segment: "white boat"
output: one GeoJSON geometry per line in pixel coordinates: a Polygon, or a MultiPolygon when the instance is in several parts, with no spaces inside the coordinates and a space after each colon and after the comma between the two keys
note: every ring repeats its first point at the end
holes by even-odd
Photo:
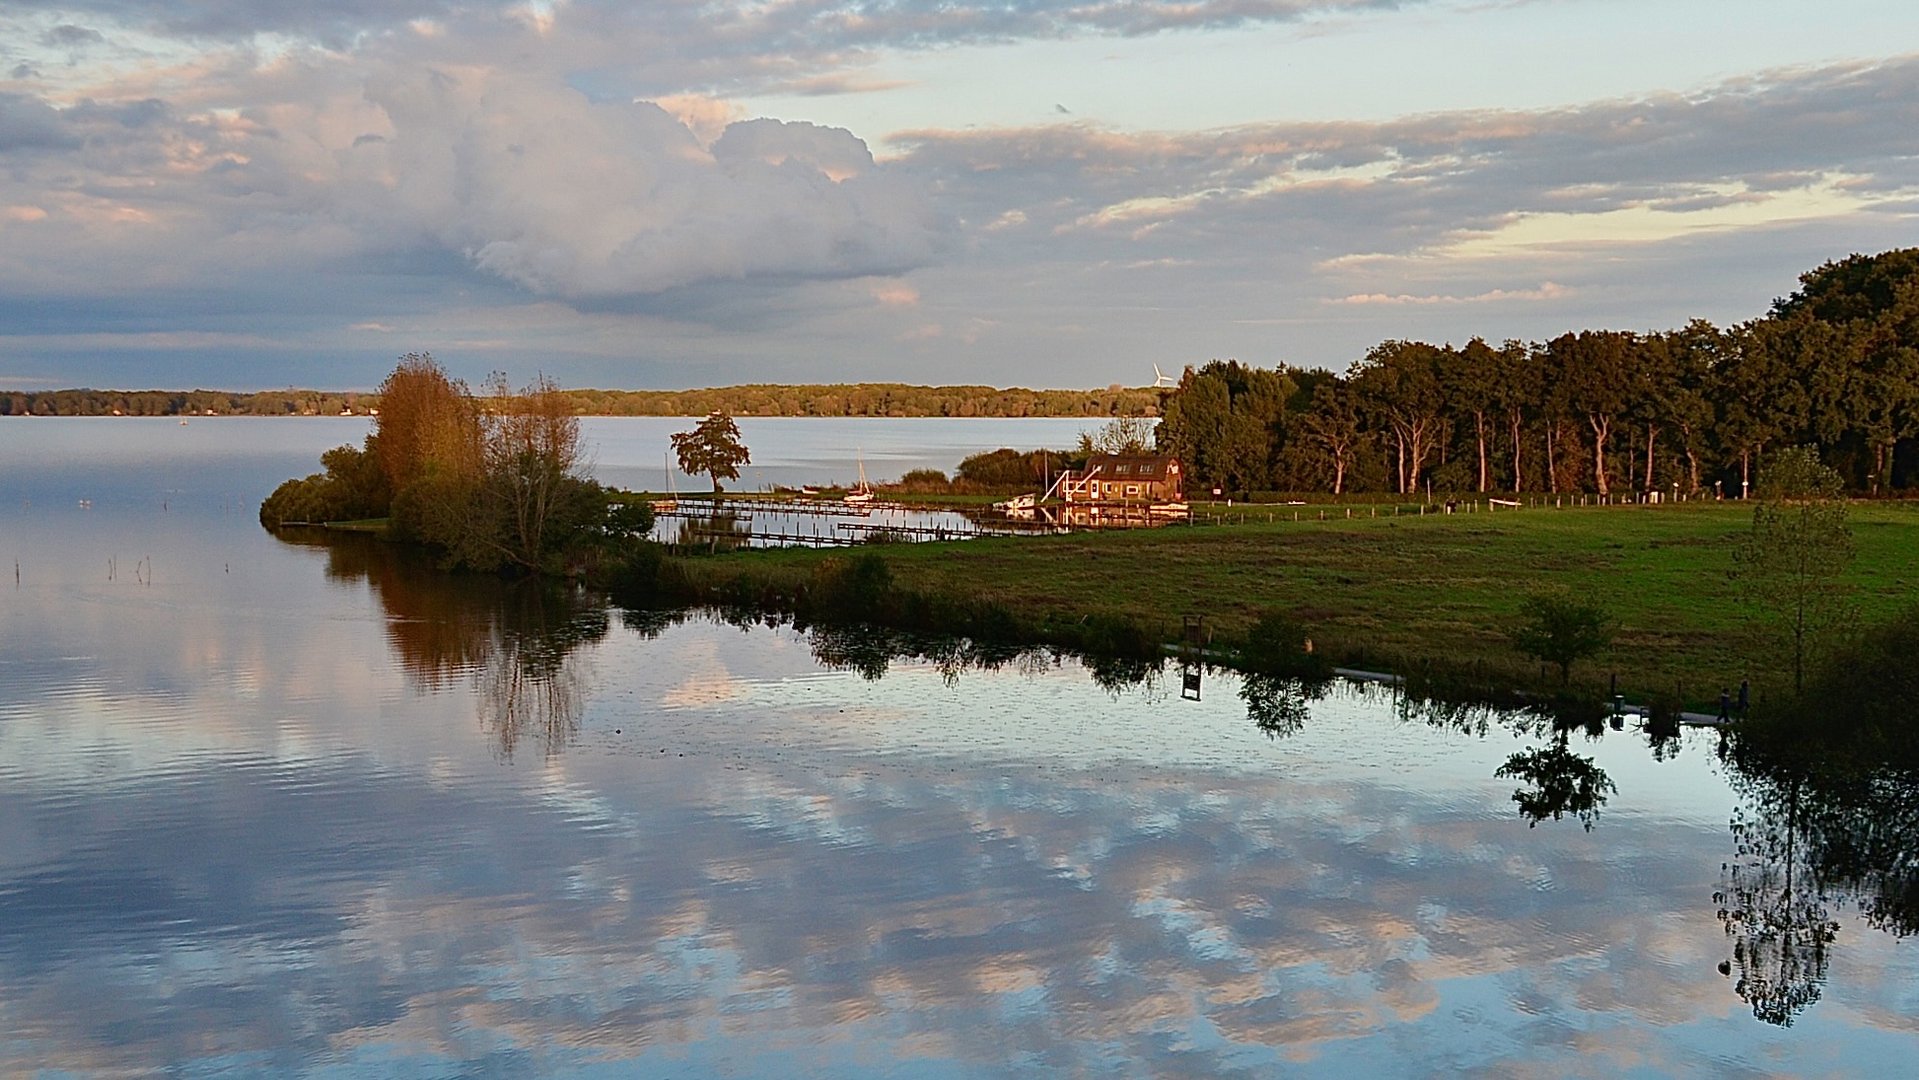
{"type": "Polygon", "coordinates": [[[653,502],[653,509],[657,512],[672,512],[678,510],[677,493],[673,473],[666,455],[663,453],[663,469],[667,483],[667,497],[653,502]]]}
{"type": "Polygon", "coordinates": [[[1022,511],[1030,512],[1037,505],[1038,497],[1035,493],[1023,493],[1006,500],[992,504],[993,509],[1008,513],[1022,511]]]}
{"type": "Polygon", "coordinates": [[[875,496],[866,476],[863,463],[863,451],[858,456],[858,483],[842,498],[845,503],[862,504],[872,502],[875,496]]]}
{"type": "Polygon", "coordinates": [[[1189,504],[1182,501],[1171,501],[1152,504],[1148,507],[1149,513],[1156,516],[1179,517],[1187,516],[1190,512],[1189,504]]]}

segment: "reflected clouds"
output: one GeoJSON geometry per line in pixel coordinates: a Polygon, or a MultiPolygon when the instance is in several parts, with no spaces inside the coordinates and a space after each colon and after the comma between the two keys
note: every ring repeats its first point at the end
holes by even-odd
{"type": "MultiPolygon", "coordinates": [[[[0,884],[0,982],[13,1036],[0,1042],[0,1068],[142,1069],[156,1062],[281,1072],[338,1068],[563,1073],[599,1068],[753,1074],[1205,1075],[1441,1071],[1759,1070],[1794,1060],[1860,1070],[1910,1050],[1915,1033],[1888,1020],[1913,961],[1848,928],[1833,944],[1827,999],[1788,1033],[1753,1023],[1715,970],[1726,940],[1704,899],[1728,843],[1721,826],[1669,810],[1661,789],[1716,785],[1707,753],[1660,762],[1654,783],[1622,784],[1600,830],[1520,826],[1493,771],[1515,738],[1557,740],[1551,720],[1490,718],[1483,728],[1407,722],[1379,695],[1232,680],[1201,704],[1051,657],[861,633],[749,629],[636,612],[613,616],[575,598],[421,571],[378,544],[286,552],[336,579],[310,613],[382,635],[395,664],[372,674],[406,703],[414,740],[283,758],[237,748],[207,750],[102,786],[85,775],[0,773],[0,819],[14,839],[0,884]],[[511,744],[497,690],[535,690],[511,744]],[[558,692],[564,733],[555,739],[538,709],[558,692]]],[[[1617,775],[1646,748],[1610,736],[1581,749],[1617,775]]],[[[261,665],[264,689],[301,675],[303,641],[261,665]]],[[[105,727],[103,752],[140,737],[138,710],[105,727]]],[[[182,632],[218,637],[220,624],[186,623],[182,632]]]]}

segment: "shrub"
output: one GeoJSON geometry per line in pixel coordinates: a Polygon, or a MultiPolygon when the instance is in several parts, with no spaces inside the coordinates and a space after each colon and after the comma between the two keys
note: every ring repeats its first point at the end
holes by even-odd
{"type": "Polygon", "coordinates": [[[1517,650],[1540,661],[1553,663],[1559,667],[1563,682],[1570,682],[1570,670],[1573,663],[1596,654],[1610,644],[1615,630],[1614,622],[1602,608],[1579,600],[1564,592],[1534,593],[1523,602],[1519,613],[1524,622],[1508,631],[1508,638],[1517,650]]]}
{"type": "Polygon", "coordinates": [[[1249,631],[1240,652],[1241,665],[1248,670],[1264,674],[1306,679],[1323,679],[1330,675],[1331,664],[1314,652],[1312,643],[1302,626],[1286,614],[1274,611],[1262,615],[1249,631]]]}
{"type": "Polygon", "coordinates": [[[936,494],[949,492],[951,483],[945,473],[932,469],[915,469],[905,473],[895,487],[899,491],[910,494],[936,494]]]}

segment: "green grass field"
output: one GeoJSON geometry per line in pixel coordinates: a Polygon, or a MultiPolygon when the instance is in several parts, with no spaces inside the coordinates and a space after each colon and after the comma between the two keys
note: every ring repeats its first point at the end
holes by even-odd
{"type": "MultiPolygon", "coordinates": [[[[1749,527],[1751,506],[1725,503],[1676,506],[1551,509],[1347,519],[1336,509],[1322,522],[1313,506],[1295,523],[1284,508],[1249,507],[1249,523],[1045,537],[883,547],[900,585],[933,593],[980,596],[1055,622],[1096,611],[1121,615],[1177,639],[1183,614],[1201,614],[1220,637],[1232,641],[1265,611],[1284,610],[1305,625],[1317,645],[1342,663],[1397,669],[1426,662],[1447,667],[1478,666],[1531,682],[1539,666],[1513,653],[1504,633],[1525,594],[1561,587],[1599,603],[1618,620],[1619,634],[1607,654],[1582,666],[1588,681],[1618,672],[1621,688],[1639,695],[1675,693],[1692,702],[1712,701],[1721,687],[1749,676],[1760,689],[1778,685],[1729,579],[1730,541],[1749,527]]],[[[1858,556],[1847,572],[1864,626],[1919,600],[1919,507],[1856,504],[1851,515],[1858,556]]],[[[737,553],[701,561],[700,575],[799,573],[835,553],[796,549],[737,553]]]]}

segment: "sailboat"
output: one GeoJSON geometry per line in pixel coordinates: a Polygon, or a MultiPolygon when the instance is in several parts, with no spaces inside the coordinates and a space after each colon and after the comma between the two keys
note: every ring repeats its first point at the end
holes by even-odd
{"type": "Polygon", "coordinates": [[[663,511],[670,512],[678,510],[677,492],[672,470],[668,461],[667,455],[663,453],[663,469],[667,483],[667,497],[653,502],[653,509],[657,512],[663,511]]]}
{"type": "Polygon", "coordinates": [[[858,454],[858,483],[844,495],[844,502],[858,504],[871,503],[875,497],[866,475],[863,462],[863,451],[858,454]]]}

